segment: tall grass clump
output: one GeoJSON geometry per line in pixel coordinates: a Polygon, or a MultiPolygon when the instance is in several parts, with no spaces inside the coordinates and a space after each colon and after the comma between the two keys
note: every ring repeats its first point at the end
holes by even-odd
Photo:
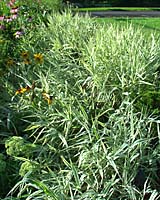
{"type": "MultiPolygon", "coordinates": [[[[20,62],[18,67],[10,72],[15,77],[16,83],[12,85],[8,77],[5,81],[12,95],[8,106],[14,111],[10,115],[10,135],[4,138],[5,147],[7,159],[13,162],[17,173],[15,175],[17,182],[7,195],[18,199],[77,200],[97,200],[128,199],[133,200],[150,199],[155,200],[159,198],[159,155],[159,62],[160,49],[159,42],[153,35],[145,36],[141,29],[136,29],[129,24],[127,28],[111,25],[99,25],[87,17],[81,17],[68,12],[61,14],[52,13],[47,19],[47,25],[42,23],[37,34],[31,32],[23,42],[22,49],[26,52],[30,62],[26,64],[20,62]]],[[[4,162],[4,157],[0,158],[4,162]]]]}

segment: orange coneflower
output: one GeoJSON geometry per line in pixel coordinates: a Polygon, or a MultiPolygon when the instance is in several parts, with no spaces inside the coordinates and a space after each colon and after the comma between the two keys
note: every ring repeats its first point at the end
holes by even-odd
{"type": "Polygon", "coordinates": [[[21,57],[24,59],[28,59],[29,57],[29,52],[25,51],[21,53],[21,57]]]}
{"type": "Polygon", "coordinates": [[[42,64],[43,62],[43,55],[40,53],[36,53],[38,54],[34,54],[34,59],[37,63],[42,64]]]}
{"type": "Polygon", "coordinates": [[[15,94],[17,95],[18,94],[22,94],[32,89],[30,86],[26,86],[24,89],[23,87],[18,89],[15,94]]]}
{"type": "Polygon", "coordinates": [[[14,65],[14,60],[11,58],[10,57],[7,61],[7,66],[9,67],[14,65]]]}
{"type": "Polygon", "coordinates": [[[53,96],[51,96],[45,92],[42,93],[43,98],[47,101],[49,105],[51,104],[53,100],[53,96]]]}
{"type": "Polygon", "coordinates": [[[27,65],[31,64],[31,61],[28,59],[24,59],[23,63],[27,65]]]}

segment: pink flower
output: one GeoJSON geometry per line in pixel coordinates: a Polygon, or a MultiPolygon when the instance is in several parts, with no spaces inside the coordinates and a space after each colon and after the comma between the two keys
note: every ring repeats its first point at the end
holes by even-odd
{"type": "Polygon", "coordinates": [[[29,16],[28,19],[29,23],[30,22],[33,20],[31,16],[29,16]]]}
{"type": "Polygon", "coordinates": [[[10,17],[8,17],[4,19],[6,20],[4,21],[9,22],[13,21],[14,20],[10,17]]]}
{"type": "Polygon", "coordinates": [[[24,34],[23,33],[22,31],[18,31],[14,33],[15,38],[21,38],[19,37],[24,34]]]}
{"type": "Polygon", "coordinates": [[[18,14],[17,13],[19,9],[18,7],[13,7],[10,11],[10,13],[14,14],[18,14]]]}
{"type": "Polygon", "coordinates": [[[19,16],[17,14],[13,14],[11,17],[13,19],[15,19],[19,16]]]}
{"type": "Polygon", "coordinates": [[[4,25],[0,25],[0,30],[5,30],[5,26],[4,25]]]}
{"type": "Polygon", "coordinates": [[[10,7],[14,6],[14,4],[16,0],[10,0],[10,1],[7,5],[10,7]]]}
{"type": "Polygon", "coordinates": [[[0,16],[0,21],[3,21],[4,20],[4,16],[0,16]]]}

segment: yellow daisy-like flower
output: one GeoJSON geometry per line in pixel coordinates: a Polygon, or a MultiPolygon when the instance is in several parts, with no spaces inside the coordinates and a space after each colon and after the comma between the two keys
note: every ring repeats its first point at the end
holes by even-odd
{"type": "Polygon", "coordinates": [[[35,54],[34,55],[34,59],[37,63],[42,64],[43,62],[43,55],[39,53],[35,54]]]}
{"type": "Polygon", "coordinates": [[[14,60],[11,58],[10,57],[7,61],[7,66],[9,67],[14,65],[14,60]]]}
{"type": "Polygon", "coordinates": [[[23,63],[27,65],[31,64],[31,61],[28,59],[24,59],[23,63]]]}
{"type": "Polygon", "coordinates": [[[51,104],[53,100],[53,96],[51,96],[48,94],[44,92],[45,93],[42,93],[43,98],[47,101],[49,105],[51,104]]]}
{"type": "Polygon", "coordinates": [[[19,88],[16,92],[15,94],[17,95],[18,94],[22,94],[32,89],[31,88],[30,86],[26,86],[25,88],[19,88]]]}
{"type": "Polygon", "coordinates": [[[21,57],[24,59],[28,59],[29,57],[29,52],[24,51],[24,52],[21,53],[21,57]]]}

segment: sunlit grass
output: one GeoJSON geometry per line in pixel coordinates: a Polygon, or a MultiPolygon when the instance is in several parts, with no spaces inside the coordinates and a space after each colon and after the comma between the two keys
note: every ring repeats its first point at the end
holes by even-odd
{"type": "Polygon", "coordinates": [[[110,18],[94,18],[95,21],[102,24],[114,24],[119,26],[126,27],[130,24],[136,28],[141,28],[143,32],[148,34],[155,33],[159,38],[160,27],[160,18],[138,18],[122,17],[114,17],[110,18]]]}
{"type": "Polygon", "coordinates": [[[124,26],[117,23],[97,23],[93,18],[74,16],[69,11],[62,14],[54,13],[47,16],[46,22],[42,22],[38,32],[31,32],[22,40],[21,50],[14,59],[16,64],[9,68],[7,74],[0,79],[4,88],[1,100],[1,132],[2,144],[7,157],[0,157],[4,169],[4,162],[6,158],[6,163],[12,163],[8,166],[12,171],[15,183],[8,193],[9,198],[15,197],[19,199],[74,200],[103,200],[122,199],[139,200],[144,199],[148,195],[150,199],[155,200],[159,198],[159,139],[159,82],[160,44],[156,34],[145,34],[142,28],[129,22],[124,26]],[[30,62],[25,64],[27,58],[30,62]]]}
{"type": "Polygon", "coordinates": [[[94,7],[90,8],[77,8],[74,10],[83,11],[156,11],[160,10],[160,8],[158,7],[94,7]]]}

